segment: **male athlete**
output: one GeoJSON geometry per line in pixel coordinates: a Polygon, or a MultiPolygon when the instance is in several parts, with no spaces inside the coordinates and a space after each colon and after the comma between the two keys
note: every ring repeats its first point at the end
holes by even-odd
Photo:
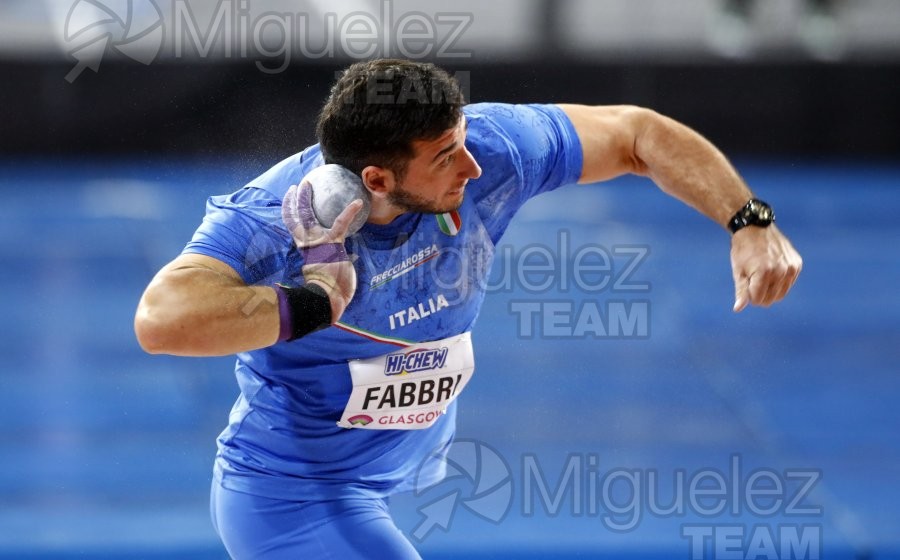
{"type": "MultiPolygon", "coordinates": [[[[422,458],[451,444],[455,428],[456,400],[475,367],[469,335],[483,299],[492,251],[516,211],[531,197],[567,184],[604,181],[629,172],[649,176],[663,189],[732,232],[731,256],[738,312],[749,303],[765,307],[785,297],[801,269],[801,258],[773,223],[772,209],[755,198],[723,155],[697,133],[650,110],[628,106],[466,104],[455,80],[435,65],[398,60],[378,60],[351,65],[337,80],[316,124],[319,143],[281,162],[234,194],[209,198],[204,221],[179,257],[164,267],[150,283],[138,307],[134,329],[147,352],[192,356],[237,355],[236,374],[241,392],[218,443],[211,497],[212,520],[229,553],[236,559],[263,558],[420,558],[390,518],[386,500],[390,494],[410,489],[422,458]],[[317,223],[311,209],[310,188],[300,179],[322,163],[339,163],[360,176],[371,197],[371,212],[362,230],[348,237],[348,225],[362,205],[352,202],[328,230],[317,223]]],[[[422,471],[435,482],[443,475],[436,460],[422,471]]]]}

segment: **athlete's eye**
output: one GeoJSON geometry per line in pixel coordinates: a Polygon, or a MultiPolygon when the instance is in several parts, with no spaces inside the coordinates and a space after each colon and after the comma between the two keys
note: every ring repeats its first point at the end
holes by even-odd
{"type": "Polygon", "coordinates": [[[442,167],[446,167],[450,165],[455,159],[456,154],[454,153],[447,156],[447,157],[443,159],[440,165],[442,167]]]}

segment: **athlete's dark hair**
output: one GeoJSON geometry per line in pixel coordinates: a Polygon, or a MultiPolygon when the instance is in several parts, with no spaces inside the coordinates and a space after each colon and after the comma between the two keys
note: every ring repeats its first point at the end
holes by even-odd
{"type": "Polygon", "coordinates": [[[369,164],[390,169],[401,177],[405,172],[408,160],[415,156],[412,144],[413,140],[432,140],[457,125],[462,115],[462,107],[465,103],[464,96],[456,79],[434,64],[395,59],[380,59],[371,61],[355,63],[345,70],[332,88],[330,95],[319,115],[316,132],[326,162],[339,164],[358,174],[369,164]]]}

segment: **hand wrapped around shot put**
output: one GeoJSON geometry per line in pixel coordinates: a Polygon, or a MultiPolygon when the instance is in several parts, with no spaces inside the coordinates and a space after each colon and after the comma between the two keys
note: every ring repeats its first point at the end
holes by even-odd
{"type": "Polygon", "coordinates": [[[359,176],[339,165],[329,164],[318,167],[305,176],[298,185],[291,185],[283,200],[282,218],[304,260],[302,271],[306,284],[299,288],[277,287],[282,324],[279,340],[293,340],[337,322],[352,298],[356,288],[356,273],[344,247],[345,238],[357,232],[365,223],[370,211],[369,195],[359,176]]]}

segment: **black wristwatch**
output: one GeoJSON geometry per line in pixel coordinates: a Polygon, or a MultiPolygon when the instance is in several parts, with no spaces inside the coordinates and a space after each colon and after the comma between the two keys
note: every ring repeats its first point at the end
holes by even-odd
{"type": "Polygon", "coordinates": [[[761,227],[767,227],[775,221],[775,215],[773,209],[766,202],[753,198],[748,201],[731,219],[728,224],[730,231],[734,233],[749,225],[761,227]]]}

